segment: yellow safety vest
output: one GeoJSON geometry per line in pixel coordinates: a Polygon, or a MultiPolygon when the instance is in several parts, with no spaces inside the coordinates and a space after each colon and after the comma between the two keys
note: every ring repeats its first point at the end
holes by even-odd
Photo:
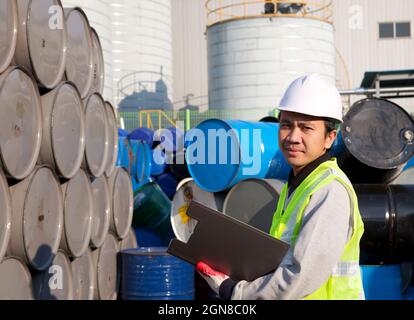
{"type": "Polygon", "coordinates": [[[336,159],[334,158],[322,164],[307,177],[296,190],[292,198],[285,211],[284,209],[288,193],[288,185],[286,184],[282,191],[274,217],[270,233],[273,237],[290,242],[291,246],[294,247],[300,232],[305,209],[309,203],[312,194],[319,190],[333,181],[336,180],[343,184],[348,192],[351,202],[351,206],[353,221],[353,234],[350,240],[346,245],[340,261],[336,265],[329,279],[315,292],[304,298],[307,300],[350,300],[359,299],[363,290],[361,275],[359,266],[360,248],[360,240],[364,232],[364,227],[358,206],[358,200],[352,185],[342,170],[338,167],[336,159]]]}

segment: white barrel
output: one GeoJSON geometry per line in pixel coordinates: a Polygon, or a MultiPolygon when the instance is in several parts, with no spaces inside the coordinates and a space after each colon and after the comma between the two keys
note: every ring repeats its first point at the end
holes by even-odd
{"type": "Polygon", "coordinates": [[[96,283],[95,267],[93,259],[91,250],[89,248],[82,257],[74,259],[71,264],[73,280],[73,300],[93,300],[96,283]]]}
{"type": "Polygon", "coordinates": [[[32,278],[30,273],[28,269],[24,263],[20,259],[14,258],[7,258],[2,262],[0,264],[0,300],[33,300],[32,282],[32,278]]]}
{"type": "Polygon", "coordinates": [[[65,252],[61,250],[59,250],[52,263],[51,267],[47,270],[33,275],[33,289],[36,300],[60,300],[64,301],[69,300],[73,300],[73,279],[71,265],[69,258],[65,252]]]}
{"type": "Polygon", "coordinates": [[[6,178],[0,169],[0,264],[3,259],[5,254],[8,247],[10,237],[11,227],[11,200],[10,196],[9,187],[6,178]]]}
{"type": "Polygon", "coordinates": [[[110,222],[111,216],[111,209],[110,192],[107,180],[105,177],[101,177],[94,180],[91,185],[92,187],[93,205],[94,209],[93,213],[92,222],[91,247],[98,248],[102,246],[106,238],[109,231],[110,222]]]}
{"type": "Polygon", "coordinates": [[[120,239],[126,238],[131,227],[133,215],[133,206],[134,198],[131,178],[126,169],[122,167],[117,167],[111,177],[108,178],[108,183],[111,195],[112,210],[111,217],[110,230],[120,239]]]}
{"type": "Polygon", "coordinates": [[[67,26],[68,40],[68,46],[66,64],[66,78],[74,83],[77,87],[81,95],[82,99],[86,98],[90,92],[93,80],[93,59],[94,49],[91,34],[90,24],[86,15],[82,9],[78,7],[70,9],[65,9],[65,14],[67,26]]]}
{"type": "Polygon", "coordinates": [[[111,176],[114,172],[118,156],[118,147],[119,139],[117,125],[117,119],[116,112],[114,108],[110,102],[105,102],[106,109],[107,113],[108,129],[108,153],[106,166],[105,173],[107,177],[111,176]]]}
{"type": "Polygon", "coordinates": [[[64,202],[64,208],[63,231],[60,247],[66,251],[70,256],[75,258],[83,256],[88,249],[91,237],[93,210],[93,204],[92,189],[90,180],[83,170],[79,170],[75,177],[68,182],[62,185],[63,198],[64,202]]]}
{"type": "Polygon", "coordinates": [[[23,261],[37,271],[43,271],[47,269],[52,262],[54,257],[58,250],[62,233],[63,213],[63,204],[62,195],[59,182],[53,172],[47,166],[42,166],[36,168],[28,178],[10,188],[12,203],[12,222],[11,235],[8,255],[20,257],[23,261]]]}
{"type": "Polygon", "coordinates": [[[120,251],[126,250],[129,249],[133,249],[138,248],[138,245],[136,236],[134,230],[131,228],[127,236],[124,240],[120,241],[120,251]]]}
{"type": "Polygon", "coordinates": [[[184,182],[173,198],[171,209],[171,222],[174,233],[179,240],[186,243],[192,234],[198,222],[187,215],[187,212],[189,205],[192,201],[196,201],[210,208],[218,211],[222,211],[225,195],[224,193],[211,193],[203,190],[192,179],[184,182]]]}
{"type": "Polygon", "coordinates": [[[67,40],[66,25],[60,0],[21,0],[17,1],[19,22],[17,41],[17,45],[14,57],[16,64],[23,66],[31,71],[41,86],[51,89],[57,86],[62,80],[65,71],[67,40]]]}
{"type": "Polygon", "coordinates": [[[2,0],[0,3],[0,74],[6,70],[12,61],[16,46],[17,36],[18,17],[17,16],[17,7],[16,0],[2,0]]]}
{"type": "Polygon", "coordinates": [[[269,233],[271,227],[274,214],[275,213],[281,192],[285,183],[278,180],[270,180],[250,179],[241,182],[231,189],[224,202],[223,213],[260,230],[266,233],[269,233]]]}
{"type": "Polygon", "coordinates": [[[108,124],[105,103],[102,97],[99,93],[97,93],[90,96],[85,103],[85,117],[86,137],[85,160],[83,166],[91,174],[95,177],[100,177],[104,174],[107,162],[108,150],[108,124]]]}
{"type": "Polygon", "coordinates": [[[0,77],[0,140],[1,160],[4,172],[9,177],[17,180],[21,180],[27,177],[33,170],[39,155],[42,136],[42,125],[41,104],[38,90],[34,81],[29,74],[19,67],[9,67],[0,77]]]}
{"type": "Polygon", "coordinates": [[[104,62],[103,51],[98,33],[94,28],[91,28],[91,34],[93,50],[92,58],[93,74],[93,78],[91,88],[88,94],[92,94],[96,92],[100,93],[102,95],[104,90],[105,72],[105,67],[104,62]]]}
{"type": "Polygon", "coordinates": [[[116,239],[112,234],[108,234],[102,247],[94,251],[93,255],[95,267],[96,281],[96,288],[94,298],[97,300],[116,300],[119,286],[118,261],[117,255],[118,257],[119,248],[116,239]]]}
{"type": "Polygon", "coordinates": [[[43,134],[40,152],[39,163],[50,165],[61,178],[70,179],[76,175],[82,163],[85,150],[85,119],[83,103],[75,86],[69,82],[63,82],[55,89],[41,97],[42,104],[43,126],[43,134]]]}

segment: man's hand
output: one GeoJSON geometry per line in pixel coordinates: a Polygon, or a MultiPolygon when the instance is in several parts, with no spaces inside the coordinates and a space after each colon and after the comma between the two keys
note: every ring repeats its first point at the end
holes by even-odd
{"type": "Polygon", "coordinates": [[[222,283],[230,277],[226,275],[213,269],[209,266],[203,262],[199,262],[196,267],[196,269],[201,276],[205,279],[213,291],[218,295],[219,295],[219,290],[222,283]]]}

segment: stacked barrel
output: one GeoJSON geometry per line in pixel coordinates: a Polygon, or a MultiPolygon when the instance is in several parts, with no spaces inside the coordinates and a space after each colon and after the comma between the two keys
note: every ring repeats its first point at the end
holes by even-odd
{"type": "Polygon", "coordinates": [[[133,207],[133,192],[129,173],[123,168],[116,167],[118,151],[118,137],[116,111],[110,102],[105,102],[102,96],[104,82],[103,57],[98,34],[90,27],[87,17],[80,8],[63,8],[59,0],[5,0],[0,2],[0,143],[1,157],[0,192],[0,299],[116,299],[119,282],[118,251],[137,246],[135,237],[131,230],[133,207]]]}

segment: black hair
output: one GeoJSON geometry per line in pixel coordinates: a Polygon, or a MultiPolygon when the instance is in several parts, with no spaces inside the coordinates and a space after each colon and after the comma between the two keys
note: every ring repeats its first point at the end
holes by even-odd
{"type": "Polygon", "coordinates": [[[329,118],[325,118],[324,120],[326,129],[326,133],[328,134],[333,131],[339,129],[340,123],[338,120],[329,118]]]}

